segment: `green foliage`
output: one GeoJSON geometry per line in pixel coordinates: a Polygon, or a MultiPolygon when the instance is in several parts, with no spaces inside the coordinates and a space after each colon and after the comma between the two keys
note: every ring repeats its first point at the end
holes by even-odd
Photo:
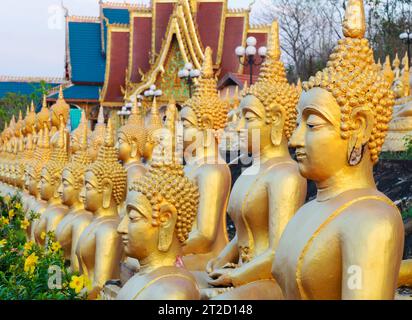
{"type": "Polygon", "coordinates": [[[52,88],[52,86],[44,81],[41,81],[39,86],[32,85],[33,90],[31,94],[27,95],[23,95],[19,93],[9,92],[0,100],[0,129],[4,128],[4,123],[9,122],[13,115],[18,116],[20,110],[24,113],[32,100],[36,105],[40,103],[43,95],[47,95],[52,88]]]}
{"type": "Polygon", "coordinates": [[[381,159],[390,160],[412,160],[412,136],[406,136],[405,138],[404,136],[404,141],[406,150],[402,152],[383,152],[380,157],[381,159]]]}
{"type": "Polygon", "coordinates": [[[404,211],[403,213],[402,211],[402,217],[404,220],[409,219],[411,219],[412,217],[412,207],[408,208],[410,209],[404,211]]]}
{"type": "Polygon", "coordinates": [[[77,293],[70,283],[76,275],[70,272],[66,266],[62,250],[59,244],[54,241],[54,235],[51,233],[47,234],[47,243],[46,247],[41,247],[31,242],[26,242],[26,234],[24,228],[26,220],[19,195],[14,197],[0,197],[0,300],[73,300],[84,299],[86,295],[77,293]],[[61,286],[56,288],[52,286],[49,287],[49,283],[60,284],[52,281],[51,276],[56,275],[56,270],[60,270],[61,280],[61,286]]]}

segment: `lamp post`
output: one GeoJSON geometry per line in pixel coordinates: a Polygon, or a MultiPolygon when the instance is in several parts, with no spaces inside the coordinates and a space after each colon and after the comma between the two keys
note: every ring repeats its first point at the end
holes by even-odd
{"type": "Polygon", "coordinates": [[[409,29],[401,34],[400,34],[399,38],[407,45],[407,49],[409,62],[411,61],[411,50],[412,38],[412,34],[409,29]]]}
{"type": "Polygon", "coordinates": [[[120,121],[121,125],[124,125],[127,117],[131,114],[131,108],[130,103],[129,103],[124,106],[123,106],[121,110],[117,112],[117,114],[120,118],[120,121]]]}
{"type": "Polygon", "coordinates": [[[249,66],[250,80],[250,85],[254,84],[253,83],[253,67],[262,65],[266,57],[267,53],[267,48],[263,46],[258,49],[258,51],[256,47],[257,41],[255,37],[249,37],[246,41],[247,47],[239,46],[236,48],[235,53],[238,57],[240,63],[244,66],[249,66]],[[257,53],[261,59],[259,63],[258,60],[257,53]]]}
{"type": "Polygon", "coordinates": [[[186,80],[186,82],[189,88],[189,97],[192,98],[192,88],[194,83],[193,79],[200,77],[201,73],[201,71],[197,69],[193,69],[193,65],[190,63],[186,63],[183,69],[181,69],[178,73],[178,77],[183,80],[186,80]]]}
{"type": "Polygon", "coordinates": [[[144,92],[144,96],[147,98],[151,99],[152,102],[154,98],[154,97],[158,97],[162,95],[163,94],[162,90],[156,88],[156,85],[151,85],[149,89],[144,92]]]}

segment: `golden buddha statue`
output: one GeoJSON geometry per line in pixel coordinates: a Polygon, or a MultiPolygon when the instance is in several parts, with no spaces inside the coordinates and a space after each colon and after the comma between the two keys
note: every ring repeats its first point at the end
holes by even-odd
{"type": "Polygon", "coordinates": [[[12,191],[12,185],[13,163],[14,163],[16,156],[16,152],[17,140],[15,136],[15,132],[16,126],[15,116],[13,115],[11,120],[10,121],[8,131],[9,129],[10,137],[9,142],[7,147],[7,151],[8,155],[7,160],[5,167],[6,172],[5,173],[6,182],[8,186],[7,187],[7,194],[10,194],[12,191]]]}
{"type": "Polygon", "coordinates": [[[64,217],[58,225],[56,229],[56,239],[61,245],[65,255],[66,260],[71,260],[71,271],[79,271],[79,263],[76,254],[76,248],[80,237],[85,228],[90,224],[93,219],[93,215],[84,209],[84,203],[80,197],[80,193],[84,184],[84,175],[86,168],[90,163],[90,159],[87,153],[87,134],[88,130],[87,126],[81,126],[82,134],[78,139],[78,149],[72,158],[70,163],[64,167],[62,175],[62,182],[58,191],[62,199],[62,204],[68,207],[69,211],[64,217]]]}
{"type": "Polygon", "coordinates": [[[373,52],[364,36],[366,27],[363,0],[349,0],[343,24],[344,37],[334,49],[326,68],[303,84],[304,91],[299,102],[299,124],[290,141],[290,146],[295,148],[300,170],[303,176],[315,182],[318,189],[317,198],[299,209],[287,226],[279,243],[275,256],[272,272],[282,291],[285,299],[342,300],[356,300],[393,299],[395,292],[403,250],[404,230],[401,216],[395,204],[377,190],[373,175],[373,167],[378,161],[392,112],[394,98],[389,84],[377,69],[373,57],[373,52]]]}
{"type": "Polygon", "coordinates": [[[15,128],[15,134],[16,142],[15,151],[16,157],[14,162],[12,165],[12,183],[14,187],[15,191],[21,190],[24,185],[24,166],[23,162],[25,157],[24,150],[25,152],[25,137],[23,133],[24,129],[24,122],[21,111],[20,109],[18,121],[15,128]]]}
{"type": "Polygon", "coordinates": [[[407,53],[406,54],[402,61],[403,66],[402,71],[399,71],[400,65],[396,64],[399,70],[395,72],[396,76],[392,88],[395,94],[395,98],[396,98],[392,121],[390,123],[387,137],[382,151],[400,152],[406,150],[406,139],[412,139],[412,97],[410,93],[410,88],[409,61],[407,53]]]}
{"type": "MultiPolygon", "coordinates": [[[[36,119],[35,121],[37,133],[35,139],[36,146],[33,155],[33,159],[28,162],[25,168],[25,187],[28,189],[31,196],[27,201],[23,203],[23,207],[27,209],[27,214],[31,211],[42,213],[47,206],[47,202],[41,200],[38,186],[40,179],[41,170],[44,164],[49,160],[51,155],[50,142],[50,136],[49,131],[51,127],[50,118],[50,113],[47,106],[46,97],[44,94],[43,99],[42,108],[39,113],[36,114],[36,119]]],[[[26,230],[30,236],[31,226],[26,230]]]]}
{"type": "Polygon", "coordinates": [[[33,198],[29,193],[27,187],[25,183],[26,179],[26,169],[31,160],[33,159],[35,146],[34,141],[34,136],[37,135],[35,131],[36,123],[36,114],[34,108],[34,104],[32,100],[30,108],[28,108],[25,116],[23,129],[24,131],[24,154],[21,160],[20,165],[20,173],[23,180],[22,191],[22,198],[23,210],[27,210],[26,203],[33,198]]]}
{"type": "Polygon", "coordinates": [[[41,171],[41,177],[39,186],[41,199],[47,202],[48,205],[45,211],[41,214],[40,219],[33,224],[34,232],[36,243],[44,245],[48,240],[42,237],[42,233],[55,232],[57,227],[60,222],[68,212],[69,208],[62,203],[62,198],[59,189],[62,182],[62,173],[65,166],[69,162],[67,145],[68,143],[62,118],[60,118],[59,135],[58,133],[59,140],[52,152],[50,159],[43,167],[41,171]]]}
{"type": "MultiPolygon", "coordinates": [[[[23,205],[26,210],[26,219],[30,220],[31,212],[42,214],[48,206],[47,202],[41,199],[39,186],[41,175],[41,171],[44,164],[48,162],[51,156],[51,151],[49,141],[49,129],[46,124],[43,129],[40,129],[35,150],[33,155],[33,159],[26,164],[25,171],[25,187],[31,196],[26,201],[23,205]]],[[[34,230],[35,230],[34,226],[37,221],[33,221],[26,230],[27,237],[32,241],[35,241],[34,230]]]]}
{"type": "Polygon", "coordinates": [[[218,255],[228,242],[226,226],[226,212],[231,186],[231,174],[229,168],[224,159],[220,156],[218,148],[218,134],[226,126],[228,109],[226,103],[221,100],[216,89],[217,85],[213,70],[212,51],[208,46],[205,51],[205,57],[202,69],[202,74],[197,83],[195,92],[193,97],[185,103],[180,115],[183,124],[184,146],[186,157],[185,174],[192,182],[196,184],[200,192],[200,197],[197,217],[191,232],[183,247],[183,261],[188,269],[194,271],[204,271],[208,261],[218,255]]]}
{"type": "MultiPolygon", "coordinates": [[[[83,142],[82,140],[84,131],[84,127],[88,128],[88,125],[85,112],[84,110],[81,110],[81,117],[80,122],[78,126],[70,135],[70,154],[73,155],[77,153],[82,147],[83,146],[83,142]]],[[[87,141],[86,144],[87,146],[87,141]]]]}
{"type": "Polygon", "coordinates": [[[143,155],[146,137],[146,135],[143,118],[136,99],[133,104],[131,113],[126,124],[118,129],[118,140],[116,148],[118,149],[118,159],[122,162],[127,174],[127,184],[130,184],[141,176],[146,172],[145,166],[140,162],[143,155]]]}
{"type": "Polygon", "coordinates": [[[98,295],[106,282],[111,279],[119,279],[119,268],[123,253],[121,239],[117,232],[117,229],[120,219],[118,212],[118,205],[124,200],[126,185],[126,173],[122,166],[117,162],[117,152],[114,146],[113,128],[110,118],[107,125],[104,145],[100,148],[97,160],[86,169],[85,176],[85,186],[82,191],[81,195],[85,200],[85,209],[89,211],[93,214],[94,218],[90,225],[87,226],[81,235],[76,249],[76,253],[80,268],[80,272],[90,280],[92,288],[88,293],[88,299],[95,299],[98,295]]]}
{"type": "MultiPolygon", "coordinates": [[[[165,144],[159,142],[159,135],[153,136],[154,142],[153,158],[147,173],[140,179],[135,181],[129,187],[126,202],[127,213],[123,218],[118,228],[118,232],[122,237],[126,255],[139,260],[141,266],[139,271],[125,284],[118,294],[117,300],[196,300],[200,298],[199,290],[194,277],[184,268],[181,260],[183,243],[188,239],[191,228],[196,218],[199,196],[197,187],[185,176],[182,165],[178,164],[174,155],[170,153],[174,151],[175,145],[167,142],[174,140],[174,116],[168,119],[168,137],[163,136],[165,144]]],[[[174,113],[169,106],[168,116],[174,113]]]]}
{"type": "Polygon", "coordinates": [[[158,109],[156,97],[154,97],[151,109],[147,119],[146,120],[147,124],[146,125],[146,130],[145,134],[146,136],[146,140],[143,152],[143,156],[147,163],[151,160],[154,146],[155,144],[155,140],[154,136],[157,131],[163,128],[162,120],[158,109]]]}
{"type": "Polygon", "coordinates": [[[257,82],[246,91],[240,104],[241,114],[237,129],[241,136],[241,152],[252,154],[252,166],[246,169],[235,183],[229,201],[228,212],[235,224],[236,236],[222,251],[218,257],[209,261],[206,269],[211,279],[207,282],[215,288],[203,290],[202,295],[207,298],[226,299],[273,299],[277,297],[278,289],[271,273],[272,261],[284,229],[289,221],[305,201],[307,186],[306,180],[300,175],[296,162],[292,160],[288,148],[288,141],[296,125],[296,107],[299,97],[299,92],[295,85],[290,85],[287,81],[284,64],[280,60],[279,27],[276,21],[272,24],[268,47],[268,52],[257,82]],[[247,139],[242,138],[247,135],[247,139]]]}
{"type": "MultiPolygon", "coordinates": [[[[56,147],[58,143],[59,139],[59,135],[63,132],[64,135],[67,135],[66,139],[69,139],[69,134],[66,129],[67,124],[70,113],[70,107],[64,99],[62,86],[60,85],[58,98],[55,104],[51,106],[50,110],[51,126],[52,124],[51,135],[51,143],[52,149],[56,147]],[[63,131],[60,130],[60,126],[63,126],[65,130],[63,131]]],[[[67,148],[69,148],[69,143],[67,143],[67,148]]]]}
{"type": "Polygon", "coordinates": [[[104,111],[103,106],[100,106],[99,110],[97,123],[94,129],[94,130],[90,136],[89,146],[88,149],[88,153],[91,161],[94,162],[97,158],[100,147],[102,146],[104,142],[106,126],[105,124],[104,111]]]}

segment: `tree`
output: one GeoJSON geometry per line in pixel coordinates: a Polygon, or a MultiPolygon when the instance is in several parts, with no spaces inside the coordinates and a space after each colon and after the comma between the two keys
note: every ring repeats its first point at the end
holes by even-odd
{"type": "Polygon", "coordinates": [[[41,81],[39,85],[32,85],[33,90],[31,94],[27,95],[23,95],[19,93],[9,92],[0,100],[0,130],[4,129],[4,124],[9,122],[14,114],[17,120],[20,109],[24,113],[32,100],[36,105],[40,105],[43,94],[47,95],[50,90],[52,86],[44,81],[41,81]]]}
{"type": "MultiPolygon", "coordinates": [[[[346,7],[347,0],[261,0],[256,3],[256,8],[254,18],[259,23],[270,23],[275,19],[279,20],[281,36],[281,45],[284,55],[284,60],[287,65],[289,80],[294,82],[299,76],[302,80],[306,80],[312,75],[325,67],[330,54],[338,39],[342,37],[341,27],[346,7]]],[[[388,54],[393,58],[396,52],[401,56],[405,55],[406,47],[399,38],[400,34],[408,29],[412,31],[411,25],[412,9],[412,0],[365,0],[367,20],[367,36],[375,53],[375,58],[383,60],[388,54]]]]}

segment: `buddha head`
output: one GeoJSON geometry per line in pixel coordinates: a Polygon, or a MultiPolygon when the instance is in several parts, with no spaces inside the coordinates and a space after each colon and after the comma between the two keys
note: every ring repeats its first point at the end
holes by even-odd
{"type": "Polygon", "coordinates": [[[39,183],[41,175],[41,171],[44,165],[44,164],[48,162],[51,156],[50,141],[49,129],[46,124],[39,132],[35,149],[31,160],[28,161],[25,167],[25,173],[26,179],[25,183],[26,187],[31,195],[37,196],[39,189],[39,183]]]}
{"type": "Polygon", "coordinates": [[[226,126],[227,120],[227,116],[229,109],[227,103],[221,99],[217,90],[217,82],[214,74],[213,67],[212,49],[208,46],[205,51],[205,58],[202,67],[201,75],[196,86],[195,92],[192,98],[185,103],[180,115],[184,130],[184,148],[186,149],[193,143],[206,146],[214,141],[207,142],[207,136],[214,136],[216,139],[226,126]]]}
{"type": "Polygon", "coordinates": [[[60,126],[59,131],[59,140],[56,148],[54,148],[49,161],[43,167],[41,171],[40,190],[40,195],[43,200],[47,201],[53,198],[58,199],[60,196],[58,190],[61,183],[62,173],[63,170],[68,161],[67,146],[67,137],[64,133],[64,126],[60,126]]]}
{"type": "Polygon", "coordinates": [[[158,109],[156,97],[153,99],[153,103],[151,108],[147,126],[145,131],[146,139],[144,147],[143,155],[146,160],[151,160],[154,146],[155,144],[155,139],[154,134],[155,136],[156,131],[163,128],[162,120],[158,109]]]}
{"type": "Polygon", "coordinates": [[[105,137],[105,132],[106,128],[104,116],[104,111],[102,105],[99,109],[98,120],[93,132],[91,134],[89,143],[88,152],[90,158],[93,163],[97,158],[100,147],[103,145],[105,137]]]}
{"type": "Polygon", "coordinates": [[[245,141],[241,138],[242,149],[252,152],[253,146],[260,144],[259,151],[269,145],[278,146],[289,139],[296,125],[296,107],[299,97],[299,90],[294,85],[290,85],[287,80],[285,68],[283,64],[280,60],[279,29],[278,22],[276,21],[272,24],[266,60],[263,64],[257,82],[244,92],[240,105],[241,118],[238,121],[238,129],[247,132],[247,147],[245,141]],[[255,140],[259,137],[259,141],[255,140]]]}
{"type": "Polygon", "coordinates": [[[126,124],[118,129],[118,139],[117,143],[118,155],[119,160],[126,164],[130,159],[139,159],[143,156],[146,137],[146,133],[144,125],[144,122],[141,111],[139,108],[137,98],[133,104],[132,110],[130,115],[126,124]]]}
{"type": "MultiPolygon", "coordinates": [[[[175,157],[167,158],[165,154],[173,153],[174,146],[169,144],[162,145],[163,139],[158,137],[153,154],[153,158],[147,173],[141,178],[133,183],[129,188],[126,201],[126,213],[117,230],[122,236],[126,254],[142,261],[154,252],[168,252],[173,243],[180,248],[188,237],[196,217],[199,200],[198,188],[184,174],[183,166],[177,162],[175,157]]],[[[167,123],[168,134],[174,136],[174,121],[170,119],[167,123]]]]}
{"type": "Polygon", "coordinates": [[[36,115],[35,110],[34,103],[35,102],[31,101],[30,109],[27,109],[27,112],[24,121],[24,131],[26,135],[33,134],[35,133],[36,121],[36,115]]]}
{"type": "Polygon", "coordinates": [[[82,109],[81,114],[81,119],[78,127],[71,133],[70,140],[70,150],[71,154],[75,154],[81,149],[82,139],[84,128],[85,126],[87,129],[87,121],[85,112],[82,109]]]}
{"type": "Polygon", "coordinates": [[[47,126],[49,131],[51,128],[50,115],[50,111],[48,108],[47,104],[46,95],[43,96],[42,108],[38,114],[37,112],[36,119],[37,127],[37,131],[38,131],[42,129],[46,126],[47,126]]]}
{"type": "Polygon", "coordinates": [[[57,127],[59,127],[61,123],[66,124],[67,123],[70,112],[70,107],[66,102],[64,99],[62,85],[61,87],[60,85],[58,98],[55,104],[50,108],[51,114],[51,118],[52,126],[59,128],[57,127]]]}
{"type": "Polygon", "coordinates": [[[372,170],[372,165],[377,163],[391,118],[394,101],[394,97],[389,84],[376,67],[373,56],[373,52],[364,36],[365,30],[364,8],[362,0],[350,0],[347,7],[346,16],[344,24],[344,38],[339,41],[332,54],[326,68],[318,73],[303,84],[303,91],[298,107],[299,114],[298,118],[299,124],[290,141],[290,146],[295,148],[301,174],[305,177],[314,181],[324,181],[332,177],[339,172],[348,172],[353,168],[363,164],[372,170]]]}
{"type": "Polygon", "coordinates": [[[64,167],[62,175],[62,182],[60,186],[58,191],[61,197],[63,205],[70,207],[77,203],[81,203],[80,193],[84,184],[84,175],[86,168],[90,163],[90,159],[87,152],[87,134],[88,130],[87,126],[82,126],[82,134],[80,138],[80,142],[79,149],[74,155],[70,163],[64,167]]]}
{"type": "Polygon", "coordinates": [[[126,173],[124,169],[118,161],[117,156],[117,152],[114,146],[113,128],[112,126],[111,119],[109,119],[107,126],[104,144],[100,148],[97,160],[89,166],[87,168],[85,172],[85,187],[82,192],[81,197],[85,199],[85,209],[91,212],[96,212],[101,209],[112,209],[117,207],[124,199],[126,184],[126,173]]]}

